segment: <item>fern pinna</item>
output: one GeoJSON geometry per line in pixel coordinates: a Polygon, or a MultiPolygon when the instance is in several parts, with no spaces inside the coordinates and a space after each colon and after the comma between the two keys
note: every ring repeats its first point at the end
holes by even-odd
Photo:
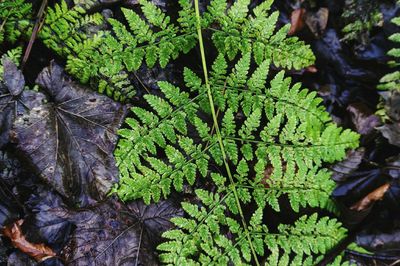
{"type": "MultiPolygon", "coordinates": [[[[400,91],[400,71],[398,70],[397,70],[382,77],[378,86],[378,89],[385,90],[395,90],[400,91]]],[[[400,48],[393,48],[388,51],[388,55],[394,58],[389,63],[390,67],[398,68],[400,65],[400,48]]],[[[388,39],[396,43],[400,43],[400,33],[395,33],[388,37],[390,38],[388,39]]],[[[392,23],[398,27],[400,27],[400,17],[396,17],[391,20],[392,23]]],[[[397,1],[398,5],[400,5],[400,1],[397,1]]]]}

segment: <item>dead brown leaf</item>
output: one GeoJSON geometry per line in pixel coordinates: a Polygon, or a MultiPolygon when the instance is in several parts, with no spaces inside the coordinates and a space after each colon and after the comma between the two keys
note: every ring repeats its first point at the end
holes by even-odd
{"type": "Polygon", "coordinates": [[[21,228],[22,223],[23,225],[23,220],[18,220],[12,224],[3,228],[2,232],[6,237],[10,238],[12,245],[28,255],[33,258],[37,261],[40,262],[52,257],[56,256],[55,252],[50,248],[42,244],[32,243],[27,240],[23,234],[21,228]]]}
{"type": "Polygon", "coordinates": [[[288,35],[292,35],[296,33],[301,30],[304,26],[304,15],[306,11],[304,8],[298,8],[300,9],[295,9],[291,14],[291,26],[289,30],[288,35]]]}
{"type": "Polygon", "coordinates": [[[321,8],[316,12],[308,12],[304,15],[304,19],[305,23],[313,34],[317,37],[320,37],[324,32],[326,28],[328,20],[329,14],[329,10],[326,8],[321,8]]]}
{"type": "Polygon", "coordinates": [[[374,114],[372,110],[369,107],[362,103],[352,103],[354,104],[350,104],[347,108],[347,110],[351,115],[352,121],[356,128],[357,132],[363,135],[366,135],[372,132],[375,128],[381,124],[381,122],[378,116],[374,114]]]}
{"type": "Polygon", "coordinates": [[[375,202],[382,199],[385,193],[388,189],[391,186],[389,185],[391,184],[387,183],[376,189],[370,193],[365,197],[356,203],[350,208],[351,210],[362,211],[368,208],[375,202]]]}
{"type": "Polygon", "coordinates": [[[317,73],[318,71],[318,70],[315,65],[310,65],[312,66],[309,66],[304,69],[306,71],[304,72],[313,73],[317,73]]]}

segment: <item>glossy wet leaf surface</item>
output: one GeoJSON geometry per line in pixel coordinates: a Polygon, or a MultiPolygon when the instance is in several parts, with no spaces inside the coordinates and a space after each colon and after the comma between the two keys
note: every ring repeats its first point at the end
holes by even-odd
{"type": "Polygon", "coordinates": [[[161,242],[161,234],[173,226],[169,221],[172,217],[181,216],[183,212],[175,201],[163,201],[156,204],[146,205],[141,202],[135,202],[124,204],[112,198],[89,208],[74,210],[68,209],[63,203],[62,199],[56,194],[43,192],[30,198],[28,206],[36,211],[30,216],[25,229],[32,233],[29,237],[33,239],[50,242],[49,245],[56,248],[62,258],[69,265],[158,265],[157,256],[154,249],[161,242]]]}
{"type": "Polygon", "coordinates": [[[14,119],[16,110],[18,110],[20,103],[18,101],[20,94],[21,94],[25,84],[25,81],[21,71],[17,67],[14,63],[6,58],[3,63],[4,72],[0,82],[0,149],[9,142],[10,132],[11,127],[14,119]]]}
{"type": "Polygon", "coordinates": [[[100,95],[72,82],[63,72],[62,68],[54,63],[48,68],[44,69],[38,77],[37,82],[50,97],[38,92],[31,92],[29,101],[25,101],[27,106],[23,112],[19,112],[13,126],[13,141],[30,162],[38,175],[71,202],[80,204],[82,206],[93,204],[96,200],[103,199],[111,187],[117,180],[117,170],[112,154],[116,141],[115,131],[120,125],[125,113],[125,107],[111,100],[105,96],[100,95]]]}

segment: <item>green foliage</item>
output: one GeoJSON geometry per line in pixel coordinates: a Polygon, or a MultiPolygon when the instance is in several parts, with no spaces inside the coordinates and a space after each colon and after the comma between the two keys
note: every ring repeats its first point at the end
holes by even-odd
{"type": "MultiPolygon", "coordinates": [[[[52,8],[48,8],[45,22],[39,36],[46,45],[62,56],[67,58],[67,70],[82,82],[89,83],[100,92],[120,101],[124,101],[132,97],[135,93],[135,88],[131,85],[132,73],[145,63],[150,68],[158,64],[163,67],[183,53],[188,53],[196,44],[196,21],[192,1],[186,0],[179,0],[180,9],[176,22],[162,12],[157,6],[149,1],[143,0],[139,1],[141,12],[137,13],[133,10],[121,8],[126,21],[119,21],[113,18],[107,20],[110,30],[99,30],[105,28],[102,16],[98,13],[88,15],[85,10],[96,4],[96,1],[75,1],[75,6],[71,8],[62,0],[61,4],[57,4],[52,8]]],[[[314,57],[309,46],[300,41],[295,37],[286,37],[288,26],[282,28],[276,31],[276,24],[278,12],[267,14],[273,1],[266,1],[250,11],[249,8],[250,0],[237,0],[234,5],[227,8],[227,0],[212,0],[204,14],[202,25],[203,29],[211,31],[213,41],[220,52],[227,55],[230,60],[240,53],[245,54],[253,54],[256,62],[260,64],[265,60],[269,60],[279,67],[300,69],[313,63],[314,57]]],[[[15,32],[22,31],[23,27],[17,25],[15,32]]],[[[14,1],[6,0],[7,5],[15,5],[14,1]]],[[[13,36],[6,34],[8,38],[16,38],[13,36]]],[[[17,3],[23,4],[23,0],[18,0],[17,3]]]]}
{"type": "Polygon", "coordinates": [[[305,207],[332,209],[333,205],[329,197],[334,184],[323,164],[343,159],[347,149],[358,146],[358,135],[333,124],[316,93],[301,88],[301,84],[292,84],[282,71],[268,78],[271,63],[278,67],[300,69],[313,63],[314,57],[310,48],[296,38],[286,36],[287,27],[276,30],[278,12],[269,13],[272,1],[265,1],[250,11],[250,0],[238,0],[228,7],[226,0],[212,0],[200,20],[190,0],[179,0],[181,9],[175,22],[150,1],[139,0],[140,13],[123,7],[124,22],[111,17],[105,21],[99,13],[87,14],[85,3],[80,1],[72,9],[64,1],[47,10],[47,15],[39,37],[43,43],[67,60],[67,70],[84,83],[89,83],[99,91],[123,102],[136,94],[131,79],[136,70],[145,65],[150,68],[158,65],[163,67],[183,53],[187,53],[196,46],[197,29],[211,32],[210,36],[219,53],[211,68],[210,77],[201,78],[192,69],[184,68],[184,89],[164,81],[157,82],[161,92],[157,95],[145,94],[143,105],[132,107],[126,122],[127,128],[119,130],[120,140],[114,154],[120,171],[120,182],[114,190],[122,200],[143,199],[145,203],[156,202],[175,193],[195,191],[196,199],[182,204],[187,216],[172,220],[178,228],[165,233],[166,242],[159,247],[162,252],[161,260],[167,264],[190,265],[206,264],[219,265],[233,264],[244,265],[258,263],[258,258],[265,257],[270,265],[312,265],[346,233],[335,219],[313,215],[303,216],[293,225],[281,225],[277,228],[267,228],[264,222],[271,208],[278,213],[281,209],[280,200],[287,199],[294,212],[299,212],[305,207]],[[250,218],[243,215],[243,208],[249,209],[250,218]]]}
{"type": "Polygon", "coordinates": [[[378,1],[374,0],[346,0],[343,10],[342,16],[345,26],[342,30],[344,34],[343,41],[357,41],[364,46],[369,44],[369,33],[374,27],[381,26],[383,22],[383,16],[379,9],[379,5],[378,1]]]}
{"type": "MultiPolygon", "coordinates": [[[[172,192],[195,191],[196,197],[195,202],[182,202],[186,216],[171,219],[177,228],[163,234],[166,241],[159,246],[161,261],[168,265],[259,265],[258,258],[266,258],[268,265],[313,265],[346,234],[338,221],[326,217],[318,218],[316,214],[301,217],[294,225],[279,225],[277,229],[268,228],[263,222],[269,206],[276,211],[280,211],[280,200],[286,198],[295,213],[308,206],[329,209],[333,206],[329,197],[334,184],[328,171],[320,168],[324,162],[332,162],[345,158],[345,150],[358,146],[358,135],[348,130],[344,130],[334,125],[314,92],[302,89],[300,84],[291,85],[291,78],[285,78],[283,72],[276,74],[267,86],[267,78],[271,62],[285,67],[300,66],[301,58],[292,58],[288,61],[282,61],[275,55],[278,50],[271,50],[272,56],[256,54],[252,40],[242,47],[237,42],[235,48],[231,45],[236,39],[226,41],[228,49],[221,48],[222,32],[248,21],[248,1],[237,1],[226,11],[225,1],[212,1],[202,21],[198,18],[198,28],[215,24],[216,17],[222,28],[214,31],[213,39],[220,52],[211,67],[210,78],[206,75],[204,80],[187,67],[184,71],[185,90],[166,82],[158,82],[162,95],[144,95],[147,105],[131,107],[132,112],[126,123],[129,127],[119,131],[120,139],[115,155],[120,172],[120,183],[114,190],[122,200],[144,199],[145,204],[168,197],[172,192]],[[232,60],[240,51],[242,55],[232,69],[227,59],[232,60]],[[243,207],[247,209],[247,214],[252,213],[251,217],[244,217],[243,207]],[[254,58],[258,66],[253,71],[251,67],[254,58]],[[231,54],[231,49],[238,49],[231,54]]],[[[253,11],[256,17],[267,10],[272,2],[266,1],[253,11]]],[[[271,18],[264,18],[270,22],[253,20],[252,25],[270,26],[271,18]]],[[[204,53],[202,53],[203,67],[206,67],[204,53]]],[[[267,39],[274,35],[272,28],[267,39]]],[[[340,265],[339,258],[333,265],[340,265]]]]}
{"type": "Polygon", "coordinates": [[[206,14],[206,20],[210,23],[218,22],[218,27],[213,29],[214,33],[212,37],[215,45],[220,52],[226,54],[230,60],[234,59],[240,50],[244,54],[252,52],[255,60],[257,64],[261,64],[265,60],[271,60],[277,67],[299,69],[313,64],[315,58],[309,46],[298,40],[298,37],[287,37],[287,33],[291,25],[287,25],[276,31],[276,25],[279,14],[280,13],[276,11],[269,15],[268,13],[273,2],[272,0],[265,1],[250,12],[249,9],[250,0],[238,0],[226,11],[227,2],[220,0],[214,0],[209,8],[209,14],[206,14]]]}
{"type": "MultiPolygon", "coordinates": [[[[134,88],[129,85],[129,73],[138,70],[144,61],[148,67],[153,67],[158,61],[161,67],[165,67],[172,59],[176,59],[181,52],[186,53],[193,48],[196,42],[195,36],[192,27],[183,16],[191,16],[190,9],[180,12],[180,17],[178,20],[181,26],[176,26],[171,22],[171,18],[165,14],[151,2],[143,0],[139,2],[145,19],[130,9],[121,8],[128,26],[115,19],[111,18],[108,21],[112,28],[112,32],[107,32],[100,38],[96,38],[94,45],[83,43],[80,50],[85,52],[78,52],[78,57],[71,57],[68,62],[68,70],[79,78],[83,83],[94,79],[99,85],[99,91],[122,101],[133,96],[135,92],[134,88]],[[123,80],[128,81],[124,84],[123,80]]],[[[180,1],[182,8],[187,8],[188,1],[180,1]]]]}
{"type": "Polygon", "coordinates": [[[19,47],[9,50],[3,54],[1,55],[0,62],[0,81],[4,80],[3,79],[4,68],[3,67],[3,60],[6,58],[12,61],[18,66],[19,66],[21,57],[22,55],[22,47],[19,47]]]}
{"type": "MultiPolygon", "coordinates": [[[[378,89],[385,90],[400,90],[400,71],[398,70],[397,70],[382,77],[378,86],[378,89]]],[[[392,48],[388,53],[389,56],[393,57],[393,60],[389,62],[390,67],[395,67],[395,68],[400,66],[400,48],[392,48]]],[[[400,33],[395,33],[389,37],[390,40],[396,43],[400,43],[400,33]]],[[[400,25],[400,17],[395,17],[397,18],[393,18],[391,22],[395,24],[395,25],[399,27],[400,25]]]]}
{"type": "Polygon", "coordinates": [[[77,54],[80,52],[77,47],[83,43],[85,43],[89,40],[91,35],[89,30],[90,26],[101,25],[103,18],[98,12],[92,15],[87,15],[82,7],[76,6],[72,8],[68,8],[65,0],[62,0],[60,4],[55,4],[54,8],[48,8],[44,24],[38,35],[43,41],[45,45],[53,50],[61,56],[67,56],[75,53],[77,54]]]}
{"type": "Polygon", "coordinates": [[[346,149],[357,147],[358,135],[348,130],[343,130],[332,123],[315,93],[301,88],[300,84],[291,85],[291,78],[284,78],[283,72],[278,73],[267,87],[268,59],[262,63],[250,74],[251,54],[244,55],[232,70],[228,71],[228,62],[221,53],[213,64],[210,79],[211,92],[217,106],[210,106],[206,84],[192,71],[185,68],[184,77],[189,93],[167,82],[158,83],[163,96],[145,95],[148,108],[133,107],[131,116],[125,120],[129,128],[119,130],[120,140],[115,154],[120,173],[120,184],[114,191],[124,200],[143,199],[147,203],[167,197],[173,191],[182,192],[185,186],[196,188],[196,183],[213,182],[217,194],[200,189],[195,191],[202,204],[200,209],[195,204],[183,203],[183,207],[190,218],[177,218],[173,221],[180,229],[167,232],[165,237],[170,240],[159,247],[163,251],[162,260],[166,263],[177,265],[193,265],[209,263],[216,265],[226,265],[230,261],[236,264],[251,262],[252,250],[262,257],[267,247],[271,252],[271,265],[279,260],[289,260],[290,254],[297,254],[294,260],[311,266],[315,254],[321,254],[334,245],[344,232],[336,221],[314,216],[301,218],[293,228],[281,226],[278,234],[271,234],[261,222],[264,208],[268,205],[280,212],[279,198],[287,197],[293,210],[297,212],[303,207],[309,206],[331,209],[332,203],[329,197],[334,184],[327,169],[319,169],[323,162],[332,162],[344,158],[346,149]],[[257,207],[249,226],[242,224],[236,217],[242,213],[241,207],[253,202],[257,207]],[[217,108],[220,134],[216,134],[215,126],[212,122],[212,108],[217,108]],[[224,233],[226,225],[235,236],[229,240],[224,233]],[[219,142],[219,136],[222,140],[223,149],[219,142]],[[305,231],[312,235],[308,239],[305,231]]]}
{"type": "MultiPolygon", "coordinates": [[[[218,195],[197,189],[196,194],[201,200],[202,206],[186,203],[182,205],[189,218],[171,218],[177,228],[166,232],[162,236],[168,240],[157,247],[163,252],[160,257],[161,261],[168,265],[228,265],[230,261],[235,265],[251,265],[251,256],[249,243],[246,239],[243,228],[237,221],[226,215],[228,207],[224,203],[226,197],[222,198],[218,195]],[[228,238],[225,233],[228,228],[230,235],[228,238]]],[[[337,220],[326,217],[320,218],[315,214],[301,217],[292,225],[280,224],[276,232],[270,232],[263,222],[263,214],[262,209],[257,209],[251,218],[248,227],[257,255],[264,256],[268,249],[270,253],[267,258],[267,265],[292,265],[314,265],[319,258],[315,260],[316,255],[323,254],[335,245],[339,240],[345,236],[346,231],[337,220]]]]}
{"type": "MultiPolygon", "coordinates": [[[[284,78],[282,71],[271,80],[270,87],[266,87],[266,76],[259,73],[268,71],[269,64],[262,63],[247,80],[246,72],[243,78],[241,67],[249,69],[250,61],[245,64],[239,65],[248,55],[242,58],[231,73],[218,78],[228,80],[237,87],[226,86],[222,93],[217,77],[219,70],[215,67],[210,79],[213,90],[221,99],[217,100],[222,122],[222,131],[226,150],[230,159],[234,165],[246,168],[249,162],[256,162],[257,171],[255,177],[258,185],[257,198],[260,203],[266,200],[271,201],[282,194],[291,194],[294,209],[317,200],[312,206],[318,206],[328,198],[333,184],[329,182],[329,174],[316,168],[323,162],[331,162],[344,158],[346,148],[357,146],[357,135],[347,130],[344,131],[331,123],[329,116],[321,105],[321,99],[316,98],[316,93],[300,89],[300,84],[290,85],[290,78],[284,78]],[[267,179],[268,186],[276,188],[265,191],[263,182],[264,170],[268,167],[273,168],[273,174],[267,179]],[[298,191],[293,192],[288,188],[297,183],[305,194],[301,197],[298,191]],[[242,112],[244,116],[240,122],[234,117],[242,112]],[[239,91],[239,82],[243,82],[243,87],[239,91]],[[309,197],[314,189],[315,197],[309,197]],[[318,184],[326,189],[317,188],[318,184]]],[[[166,82],[159,82],[159,87],[165,98],[146,94],[145,99],[151,108],[147,110],[139,107],[132,107],[132,117],[126,120],[131,129],[120,130],[121,140],[115,153],[121,173],[121,186],[117,192],[123,199],[144,198],[149,202],[151,198],[158,201],[162,191],[167,196],[173,184],[177,191],[182,191],[181,180],[187,171],[192,175],[207,176],[207,170],[210,159],[222,166],[221,152],[207,119],[200,119],[199,111],[207,115],[210,109],[201,79],[186,68],[185,73],[186,86],[199,93],[195,98],[190,98],[189,94],[166,82]],[[151,158],[159,155],[160,149],[164,150],[167,161],[155,161],[151,158]],[[188,130],[191,126],[195,128],[201,140],[189,135],[188,130]]],[[[226,64],[224,57],[219,56],[213,66],[226,64]]],[[[244,176],[238,175],[239,180],[244,176]]]]}
{"type": "Polygon", "coordinates": [[[30,34],[28,29],[30,26],[31,13],[32,5],[29,3],[27,3],[23,0],[6,0],[0,2],[0,44],[5,40],[6,40],[12,43],[16,41],[20,36],[24,34],[28,36],[30,34]]]}

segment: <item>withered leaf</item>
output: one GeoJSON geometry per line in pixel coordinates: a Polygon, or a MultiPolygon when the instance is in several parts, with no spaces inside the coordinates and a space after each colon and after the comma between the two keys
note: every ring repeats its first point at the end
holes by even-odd
{"type": "Polygon", "coordinates": [[[385,109],[386,113],[390,119],[390,123],[387,123],[377,128],[382,134],[386,138],[387,138],[390,144],[400,147],[400,92],[395,90],[391,91],[382,92],[381,95],[384,99],[385,103],[385,109]]]}
{"type": "Polygon", "coordinates": [[[373,113],[365,104],[359,103],[356,103],[349,105],[347,109],[350,113],[352,117],[352,121],[355,126],[358,133],[365,135],[371,133],[375,128],[376,127],[381,124],[379,117],[374,114],[373,113]]]}
{"type": "Polygon", "coordinates": [[[322,36],[326,28],[328,20],[329,15],[329,11],[328,8],[321,8],[316,12],[306,12],[304,20],[308,27],[315,36],[318,37],[322,36]]]}
{"type": "Polygon", "coordinates": [[[23,75],[22,73],[17,67],[14,62],[6,58],[3,62],[3,66],[4,70],[3,77],[5,85],[12,96],[17,96],[21,93],[23,89],[25,84],[25,80],[23,75]]]}
{"type": "Polygon", "coordinates": [[[334,180],[338,182],[340,182],[345,181],[349,174],[353,173],[356,169],[357,170],[362,161],[363,157],[365,153],[365,149],[361,147],[361,148],[347,152],[347,154],[346,159],[332,166],[331,170],[333,171],[332,178],[334,180]]]}
{"type": "Polygon", "coordinates": [[[371,191],[378,187],[379,187],[386,183],[388,178],[387,176],[381,168],[375,168],[362,171],[356,171],[352,173],[346,178],[345,182],[341,183],[336,187],[332,193],[332,196],[337,200],[344,203],[347,206],[351,206],[357,202],[371,191]]]}
{"type": "Polygon", "coordinates": [[[63,69],[53,62],[38,75],[37,82],[49,96],[49,100],[43,93],[32,92],[32,97],[26,104],[28,108],[18,114],[17,118],[14,122],[12,134],[17,147],[25,156],[42,179],[50,185],[72,203],[84,206],[92,204],[97,200],[103,199],[113,183],[117,181],[117,169],[115,165],[115,160],[112,154],[117,140],[116,133],[126,113],[126,107],[113,101],[107,97],[92,91],[73,82],[63,73],[63,69]]]}
{"type": "Polygon", "coordinates": [[[44,187],[39,187],[30,197],[25,203],[26,208],[33,211],[25,216],[25,221],[22,227],[24,233],[27,239],[32,242],[42,242],[47,244],[57,253],[61,251],[68,241],[69,237],[73,230],[74,225],[70,220],[70,212],[64,204],[60,196],[53,192],[48,190],[44,187]]]}
{"type": "Polygon", "coordinates": [[[365,197],[352,206],[351,207],[350,209],[360,211],[367,209],[369,207],[375,202],[382,199],[387,190],[389,189],[390,185],[391,184],[387,183],[383,185],[371,192],[365,197]]]}
{"type": "Polygon", "coordinates": [[[167,201],[147,206],[140,202],[126,205],[112,200],[88,210],[77,212],[73,215],[71,220],[75,222],[76,228],[71,237],[71,240],[64,249],[64,258],[68,265],[158,265],[157,260],[157,256],[153,253],[156,247],[160,242],[161,233],[171,228],[172,224],[168,221],[172,218],[182,214],[181,209],[177,208],[171,201],[167,201]]]}
{"type": "Polygon", "coordinates": [[[384,126],[377,127],[377,130],[381,132],[384,137],[388,140],[390,144],[400,147],[400,123],[396,122],[396,123],[389,124],[389,123],[382,125],[384,126]]]}
{"type": "MultiPolygon", "coordinates": [[[[16,251],[10,254],[6,260],[7,261],[3,264],[9,266],[22,266],[20,265],[27,266],[38,266],[38,263],[33,259],[26,254],[18,250],[16,250],[16,251]]],[[[51,259],[49,259],[43,262],[44,264],[51,259]]]]}
{"type": "Polygon", "coordinates": [[[26,222],[28,226],[26,229],[32,232],[29,239],[34,238],[41,238],[55,250],[68,265],[157,265],[157,257],[154,253],[156,246],[160,244],[162,233],[172,228],[173,224],[169,221],[173,217],[182,216],[183,212],[178,203],[172,200],[162,201],[156,204],[146,205],[141,201],[133,202],[127,204],[122,203],[111,197],[107,201],[85,208],[73,210],[64,205],[59,195],[43,190],[40,194],[32,195],[27,205],[31,209],[35,210],[26,222]],[[56,239],[66,240],[61,249],[54,249],[54,243],[62,243],[56,239]],[[65,224],[73,224],[73,229],[65,236],[65,224]],[[37,237],[33,236],[37,231],[37,237]]]}
{"type": "MultiPolygon", "coordinates": [[[[383,232],[375,230],[367,231],[357,235],[356,239],[356,243],[360,246],[374,253],[383,257],[385,256],[398,256],[400,251],[400,229],[395,229],[388,232],[383,232]]],[[[391,264],[394,265],[396,264],[391,264]]]]}
{"type": "Polygon", "coordinates": [[[306,11],[304,8],[300,8],[292,11],[291,16],[291,24],[290,28],[288,32],[288,35],[292,35],[298,32],[303,29],[304,25],[304,15],[306,11]]]}
{"type": "Polygon", "coordinates": [[[22,92],[25,84],[24,78],[21,72],[14,63],[7,58],[3,60],[3,80],[0,84],[0,149],[9,142],[9,136],[13,121],[15,116],[15,112],[19,106],[19,96],[22,92]]]}
{"type": "Polygon", "coordinates": [[[23,225],[23,220],[19,220],[14,223],[8,226],[4,227],[2,231],[4,235],[10,239],[13,246],[17,248],[31,257],[40,262],[57,255],[48,247],[41,243],[32,243],[28,241],[23,234],[21,228],[22,223],[23,225]]]}

